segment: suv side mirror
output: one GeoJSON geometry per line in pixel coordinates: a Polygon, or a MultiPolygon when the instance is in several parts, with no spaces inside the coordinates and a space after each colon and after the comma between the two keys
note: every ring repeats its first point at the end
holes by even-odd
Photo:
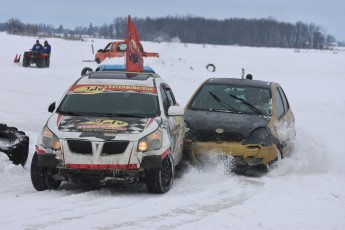
{"type": "Polygon", "coordinates": [[[184,108],[181,106],[170,106],[168,110],[168,115],[171,116],[182,116],[184,113],[184,108]]]}
{"type": "Polygon", "coordinates": [[[53,103],[49,105],[48,110],[48,112],[52,113],[55,109],[56,104],[54,101],[53,103]]]}

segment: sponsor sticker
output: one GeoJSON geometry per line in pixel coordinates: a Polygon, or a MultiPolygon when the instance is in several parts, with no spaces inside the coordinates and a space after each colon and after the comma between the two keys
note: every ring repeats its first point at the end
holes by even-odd
{"type": "Polygon", "coordinates": [[[158,90],[154,87],[141,86],[129,85],[75,85],[71,87],[69,91],[74,93],[87,94],[93,94],[100,93],[108,91],[132,91],[139,92],[152,93],[156,94],[158,90]]]}
{"type": "Polygon", "coordinates": [[[78,123],[76,128],[78,129],[87,130],[100,130],[104,129],[109,130],[127,130],[128,123],[123,121],[107,119],[102,119],[98,120],[89,121],[78,123]]]}

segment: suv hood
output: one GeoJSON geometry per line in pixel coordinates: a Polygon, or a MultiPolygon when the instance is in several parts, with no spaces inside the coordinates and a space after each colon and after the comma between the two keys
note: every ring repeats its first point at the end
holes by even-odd
{"type": "Polygon", "coordinates": [[[264,127],[268,125],[269,121],[267,118],[258,115],[230,113],[221,112],[203,111],[191,110],[187,110],[184,115],[184,120],[188,123],[189,127],[192,132],[203,131],[214,131],[217,129],[222,129],[226,132],[239,133],[243,135],[244,137],[248,137],[251,132],[255,129],[259,127],[264,127]]]}
{"type": "Polygon", "coordinates": [[[116,138],[120,136],[123,137],[127,136],[126,139],[139,138],[152,130],[156,129],[159,125],[161,120],[160,118],[139,118],[117,117],[97,117],[75,116],[66,116],[55,114],[49,119],[48,124],[49,128],[60,138],[97,138],[105,140],[116,139],[123,139],[121,138],[116,138]],[[131,134],[138,134],[135,137],[131,134]],[[131,138],[127,135],[133,136],[131,138]],[[152,122],[155,120],[157,122],[152,122]]]}

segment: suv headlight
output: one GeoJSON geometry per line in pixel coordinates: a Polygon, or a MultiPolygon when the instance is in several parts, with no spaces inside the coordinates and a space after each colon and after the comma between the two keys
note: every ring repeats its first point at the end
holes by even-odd
{"type": "Polygon", "coordinates": [[[147,151],[160,149],[162,145],[162,135],[161,131],[157,130],[140,139],[138,143],[138,150],[143,152],[147,151]]]}
{"type": "Polygon", "coordinates": [[[61,148],[60,142],[56,135],[52,132],[49,130],[47,126],[46,125],[43,129],[42,136],[42,143],[44,147],[56,150],[60,150],[61,148]]]}

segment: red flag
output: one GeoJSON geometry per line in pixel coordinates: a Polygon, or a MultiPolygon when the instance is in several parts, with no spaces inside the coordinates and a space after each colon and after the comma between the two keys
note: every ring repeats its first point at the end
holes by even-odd
{"type": "Polygon", "coordinates": [[[126,71],[131,72],[144,72],[143,67],[143,55],[139,48],[140,48],[140,41],[138,33],[135,26],[132,21],[129,14],[128,19],[128,32],[127,39],[126,60],[126,71]]]}

